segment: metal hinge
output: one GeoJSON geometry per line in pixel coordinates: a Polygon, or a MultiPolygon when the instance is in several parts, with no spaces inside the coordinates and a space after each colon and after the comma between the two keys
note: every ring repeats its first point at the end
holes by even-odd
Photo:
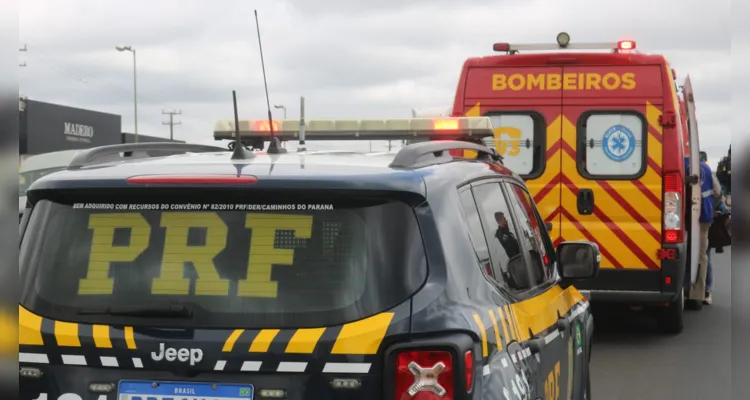
{"type": "Polygon", "coordinates": [[[677,121],[677,116],[675,112],[671,111],[665,111],[659,118],[659,123],[664,127],[672,127],[676,125],[677,121]]]}

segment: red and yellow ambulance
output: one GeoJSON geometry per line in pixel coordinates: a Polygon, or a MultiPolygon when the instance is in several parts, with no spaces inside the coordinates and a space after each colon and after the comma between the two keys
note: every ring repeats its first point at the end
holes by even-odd
{"type": "Polygon", "coordinates": [[[666,332],[682,331],[685,274],[698,259],[690,256],[689,239],[698,224],[691,224],[689,179],[685,175],[685,157],[697,160],[697,128],[688,135],[687,110],[681,102],[693,102],[693,93],[685,91],[681,100],[674,72],[664,56],[637,53],[635,41],[585,44],[571,43],[567,33],[560,33],[556,44],[515,45],[506,43],[495,43],[494,50],[505,54],[468,59],[463,66],[454,101],[453,116],[490,116],[495,128],[494,138],[488,138],[505,158],[505,165],[525,179],[555,241],[585,240],[597,242],[602,252],[601,271],[595,281],[576,286],[593,301],[618,302],[633,305],[660,306],[660,323],[666,332]]]}

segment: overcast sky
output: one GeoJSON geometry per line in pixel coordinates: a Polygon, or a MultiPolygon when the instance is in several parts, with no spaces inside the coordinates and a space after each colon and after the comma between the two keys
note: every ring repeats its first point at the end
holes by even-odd
{"type": "Polygon", "coordinates": [[[689,73],[695,89],[702,147],[713,161],[725,153],[730,141],[730,14],[728,1],[676,0],[609,2],[598,0],[506,0],[502,1],[392,0],[289,0],[285,1],[207,0],[26,0],[20,4],[20,40],[29,50],[19,55],[28,66],[19,70],[20,94],[38,100],[120,114],[125,131],[133,132],[132,54],[116,52],[115,44],[131,45],[137,49],[140,134],[169,137],[162,110],[181,109],[180,125],[175,127],[176,139],[213,144],[212,127],[217,119],[232,118],[231,90],[237,90],[240,118],[264,118],[266,110],[253,9],[259,12],[271,103],[286,105],[290,119],[299,115],[299,95],[305,95],[307,118],[333,118],[410,117],[412,108],[451,106],[462,61],[471,56],[490,55],[493,42],[554,42],[557,32],[568,31],[574,42],[634,39],[642,52],[665,53],[681,79],[689,73]]]}

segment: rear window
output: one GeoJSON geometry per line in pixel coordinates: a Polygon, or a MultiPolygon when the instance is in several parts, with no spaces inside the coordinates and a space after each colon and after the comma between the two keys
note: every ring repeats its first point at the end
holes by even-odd
{"type": "Polygon", "coordinates": [[[251,201],[231,193],[213,195],[214,203],[187,195],[163,197],[146,205],[103,198],[82,202],[63,199],[39,201],[33,209],[22,241],[20,259],[23,285],[22,303],[34,312],[51,318],[93,323],[153,324],[153,317],[112,315],[119,309],[158,309],[176,305],[188,307],[193,315],[157,319],[160,326],[239,327],[257,328],[291,326],[308,327],[340,324],[381,312],[405,300],[423,284],[427,271],[424,249],[414,212],[408,204],[393,199],[340,196],[336,199],[307,197],[300,205],[301,195],[291,202],[292,197],[251,201]]]}

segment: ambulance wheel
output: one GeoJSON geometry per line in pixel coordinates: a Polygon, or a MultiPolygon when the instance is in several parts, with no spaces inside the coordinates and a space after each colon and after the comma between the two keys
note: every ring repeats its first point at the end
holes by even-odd
{"type": "Polygon", "coordinates": [[[657,318],[660,330],[665,333],[672,334],[677,334],[681,333],[684,327],[684,308],[685,302],[684,295],[684,291],[680,291],[680,293],[676,299],[666,307],[662,308],[657,318]]]}
{"type": "Polygon", "coordinates": [[[702,309],[703,307],[703,301],[701,300],[687,300],[686,303],[686,307],[692,310],[698,311],[702,309]]]}
{"type": "Polygon", "coordinates": [[[587,376],[586,385],[585,390],[583,394],[583,400],[591,400],[591,385],[590,372],[587,376]]]}

